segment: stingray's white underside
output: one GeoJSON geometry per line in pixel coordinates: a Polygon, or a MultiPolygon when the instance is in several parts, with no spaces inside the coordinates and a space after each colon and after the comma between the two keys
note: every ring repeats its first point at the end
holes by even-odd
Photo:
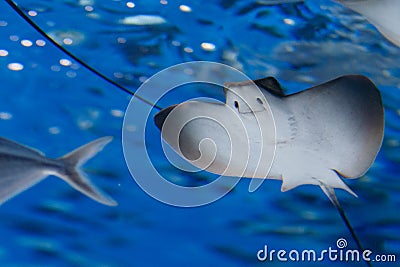
{"type": "Polygon", "coordinates": [[[226,104],[189,101],[174,107],[165,120],[162,127],[162,137],[177,153],[197,167],[221,175],[265,179],[282,179],[282,192],[303,184],[325,185],[331,188],[340,188],[354,194],[343,181],[338,174],[346,178],[356,178],[364,175],[372,164],[380,148],[383,136],[383,110],[379,93],[374,84],[365,77],[352,75],[343,77],[290,96],[280,96],[265,90],[260,90],[253,82],[233,83],[226,83],[226,104]]]}

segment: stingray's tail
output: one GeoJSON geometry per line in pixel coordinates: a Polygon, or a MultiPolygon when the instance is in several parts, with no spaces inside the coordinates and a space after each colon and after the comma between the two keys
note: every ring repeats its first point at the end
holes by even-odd
{"type": "Polygon", "coordinates": [[[104,148],[112,139],[112,137],[104,137],[93,141],[81,147],[56,160],[60,161],[63,168],[58,171],[56,175],[63,179],[73,187],[84,194],[97,201],[101,203],[106,205],[113,206],[117,205],[117,202],[90,182],[90,181],[86,176],[80,169],[80,166],[84,164],[88,160],[94,156],[104,148]]]}
{"type": "MultiPolygon", "coordinates": [[[[320,186],[323,192],[325,193],[332,203],[336,208],[354,240],[355,241],[360,252],[361,254],[364,250],[363,247],[352,226],[346,215],[337,198],[333,188],[321,182],[320,186]]],[[[371,262],[369,261],[365,261],[368,266],[372,267],[371,262]]]]}

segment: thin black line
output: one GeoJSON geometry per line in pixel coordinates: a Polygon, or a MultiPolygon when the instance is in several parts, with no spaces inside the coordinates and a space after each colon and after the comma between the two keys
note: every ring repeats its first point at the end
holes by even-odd
{"type": "MultiPolygon", "coordinates": [[[[320,181],[320,186],[324,193],[327,195],[331,202],[336,208],[339,213],[341,218],[345,224],[348,229],[360,252],[361,253],[363,253],[364,249],[357,235],[356,234],[354,229],[346,215],[338,200],[334,191],[332,188],[326,185],[320,181]]],[[[372,265],[370,261],[365,261],[368,266],[372,267],[372,265]]]]}
{"type": "MultiPolygon", "coordinates": [[[[337,204],[339,205],[335,205],[340,215],[344,222],[351,234],[351,235],[355,241],[359,250],[361,254],[364,250],[359,239],[358,238],[353,228],[344,211],[340,205],[338,201],[337,204]]],[[[372,267],[372,266],[371,262],[367,261],[366,260],[366,264],[370,267],[372,267]]]]}
{"type": "Polygon", "coordinates": [[[109,83],[115,86],[121,90],[137,98],[143,102],[159,110],[162,110],[162,107],[161,107],[142,97],[136,94],[125,87],[121,85],[114,81],[95,69],[73,54],[65,48],[59,44],[53,39],[34,22],[11,0],[5,0],[8,5],[16,12],[30,25],[40,34],[60,50],[76,61],[84,67],[93,73],[109,83]]]}

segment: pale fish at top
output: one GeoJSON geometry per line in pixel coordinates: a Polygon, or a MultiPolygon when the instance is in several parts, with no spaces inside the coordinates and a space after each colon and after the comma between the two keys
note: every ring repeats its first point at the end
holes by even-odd
{"type": "Polygon", "coordinates": [[[372,24],[377,28],[382,35],[394,44],[400,47],[400,0],[334,0],[345,6],[357,12],[362,15],[372,24]]]}
{"type": "Polygon", "coordinates": [[[112,140],[112,137],[104,137],[93,141],[79,148],[60,158],[54,159],[48,158],[41,152],[10,140],[4,138],[0,138],[0,204],[31,187],[50,175],[54,175],[64,180],[71,186],[77,190],[98,202],[106,205],[113,206],[117,205],[116,201],[96,187],[86,176],[80,169],[80,166],[99,152],[112,140]]]}

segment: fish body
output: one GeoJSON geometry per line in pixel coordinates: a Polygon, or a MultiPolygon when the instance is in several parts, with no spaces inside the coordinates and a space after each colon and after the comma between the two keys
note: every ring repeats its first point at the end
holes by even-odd
{"type": "Polygon", "coordinates": [[[60,158],[54,159],[48,158],[41,152],[8,139],[0,138],[0,204],[31,187],[50,175],[54,175],[62,179],[79,191],[97,201],[103,204],[113,206],[118,204],[114,200],[91,183],[84,173],[80,170],[80,166],[99,152],[107,144],[113,139],[110,137],[103,137],[89,143],[60,158]]]}
{"type": "Polygon", "coordinates": [[[164,140],[182,157],[197,167],[220,175],[267,179],[282,179],[282,191],[286,191],[303,184],[312,184],[330,188],[340,188],[354,194],[341,178],[356,178],[362,176],[372,164],[380,148],[383,137],[384,117],[380,93],[376,87],[368,78],[358,75],[347,75],[292,95],[286,95],[276,80],[270,77],[254,81],[225,84],[226,103],[210,103],[198,101],[189,101],[162,110],[155,117],[155,123],[160,129],[164,140]]]}
{"type": "Polygon", "coordinates": [[[400,1],[396,0],[336,0],[336,1],[358,13],[364,16],[370,23],[374,25],[383,36],[397,46],[400,47],[400,1]]]}

